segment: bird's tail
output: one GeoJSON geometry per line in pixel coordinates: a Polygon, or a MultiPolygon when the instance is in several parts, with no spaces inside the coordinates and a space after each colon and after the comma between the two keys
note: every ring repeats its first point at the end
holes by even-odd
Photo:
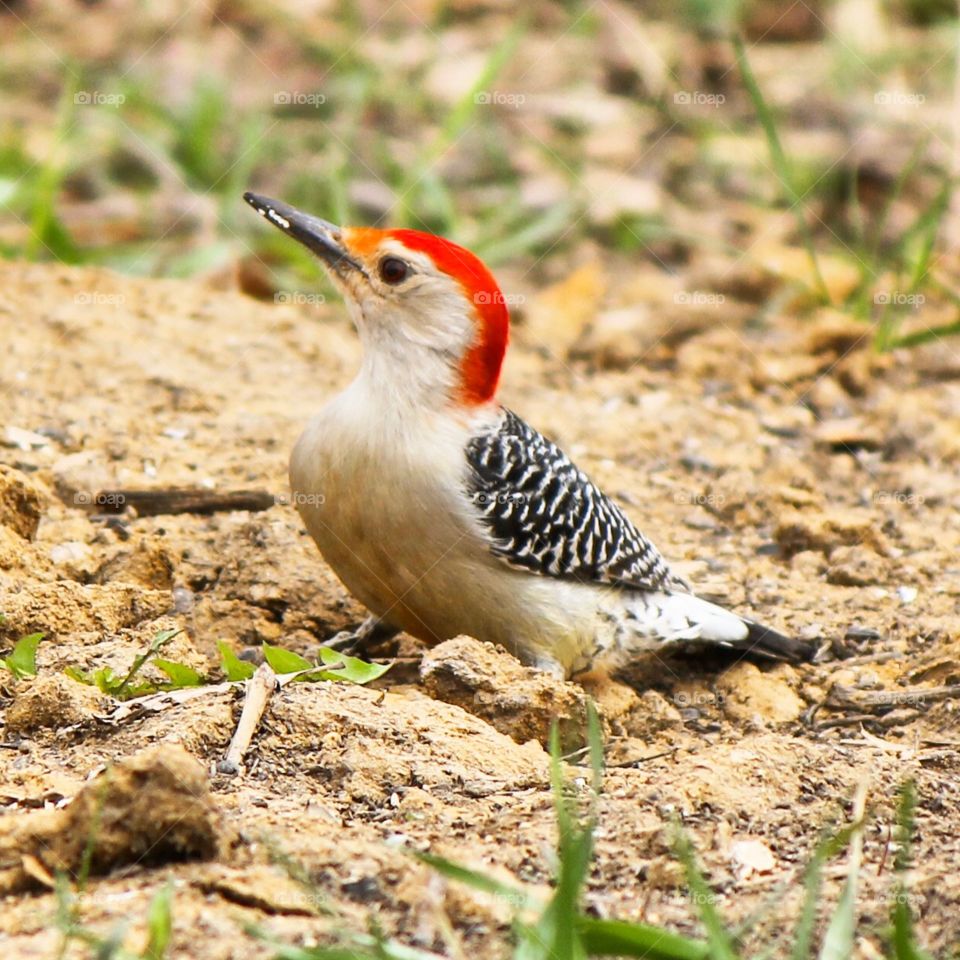
{"type": "Polygon", "coordinates": [[[816,642],[794,637],[789,637],[769,627],[751,620],[743,619],[748,631],[746,639],[736,646],[741,649],[769,659],[791,662],[809,662],[817,651],[816,642]]]}
{"type": "Polygon", "coordinates": [[[816,643],[786,636],[773,629],[740,616],[715,604],[687,592],[658,592],[640,595],[628,606],[633,628],[639,635],[666,643],[711,644],[739,650],[764,658],[793,662],[809,661],[816,651],[816,643]]]}

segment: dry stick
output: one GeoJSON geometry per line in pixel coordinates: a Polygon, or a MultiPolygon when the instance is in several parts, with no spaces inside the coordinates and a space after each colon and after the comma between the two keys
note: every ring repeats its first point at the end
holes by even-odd
{"type": "Polygon", "coordinates": [[[235,776],[240,770],[240,765],[259,723],[269,698],[278,685],[277,677],[270,665],[264,661],[256,670],[252,678],[247,682],[244,702],[239,722],[223,760],[218,765],[218,772],[235,776]]]}
{"type": "Polygon", "coordinates": [[[845,668],[851,666],[885,662],[902,657],[903,653],[896,651],[888,651],[884,652],[862,655],[833,661],[825,665],[834,668],[838,666],[845,668]]]}
{"type": "Polygon", "coordinates": [[[140,517],[163,515],[190,514],[210,515],[217,512],[244,511],[256,512],[266,510],[277,504],[277,497],[263,490],[250,490],[219,492],[202,489],[164,488],[149,490],[125,489],[101,490],[95,495],[92,505],[101,512],[107,514],[122,514],[128,506],[134,508],[140,517]]]}
{"type": "Polygon", "coordinates": [[[935,687],[908,687],[875,691],[862,691],[836,684],[831,689],[827,697],[827,705],[836,708],[850,707],[865,711],[873,711],[885,707],[915,707],[946,700],[960,698],[960,684],[935,687]]]}

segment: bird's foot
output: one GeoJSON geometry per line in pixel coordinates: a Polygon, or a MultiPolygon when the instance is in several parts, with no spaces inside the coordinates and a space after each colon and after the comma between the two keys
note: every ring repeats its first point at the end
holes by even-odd
{"type": "Polygon", "coordinates": [[[322,644],[323,646],[351,656],[360,656],[369,655],[371,649],[389,641],[399,633],[398,629],[374,616],[370,616],[355,629],[340,631],[322,644]]]}

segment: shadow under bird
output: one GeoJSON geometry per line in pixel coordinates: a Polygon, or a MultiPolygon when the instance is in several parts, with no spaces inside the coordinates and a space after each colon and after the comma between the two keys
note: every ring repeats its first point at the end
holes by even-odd
{"type": "Polygon", "coordinates": [[[246,192],[244,199],[268,221],[307,247],[320,259],[345,301],[363,345],[363,359],[357,378],[310,421],[291,455],[290,480],[301,517],[328,564],[373,615],[354,637],[358,641],[403,630],[431,644],[462,634],[503,645],[527,663],[564,677],[595,667],[616,668],[638,653],[685,645],[716,644],[786,661],[809,658],[812,647],[694,595],[626,515],[554,444],[497,401],[496,392],[508,339],[509,318],[504,298],[492,274],[476,255],[448,240],[417,230],[339,227],[273,199],[246,192]]]}

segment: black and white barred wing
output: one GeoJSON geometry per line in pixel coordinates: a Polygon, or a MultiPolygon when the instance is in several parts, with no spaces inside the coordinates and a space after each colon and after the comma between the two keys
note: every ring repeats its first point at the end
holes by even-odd
{"type": "Polygon", "coordinates": [[[683,587],[670,572],[661,555],[620,510],[555,444],[548,440],[507,409],[495,428],[472,439],[467,447],[468,492],[489,532],[491,550],[510,564],[543,575],[650,590],[683,587]]]}

